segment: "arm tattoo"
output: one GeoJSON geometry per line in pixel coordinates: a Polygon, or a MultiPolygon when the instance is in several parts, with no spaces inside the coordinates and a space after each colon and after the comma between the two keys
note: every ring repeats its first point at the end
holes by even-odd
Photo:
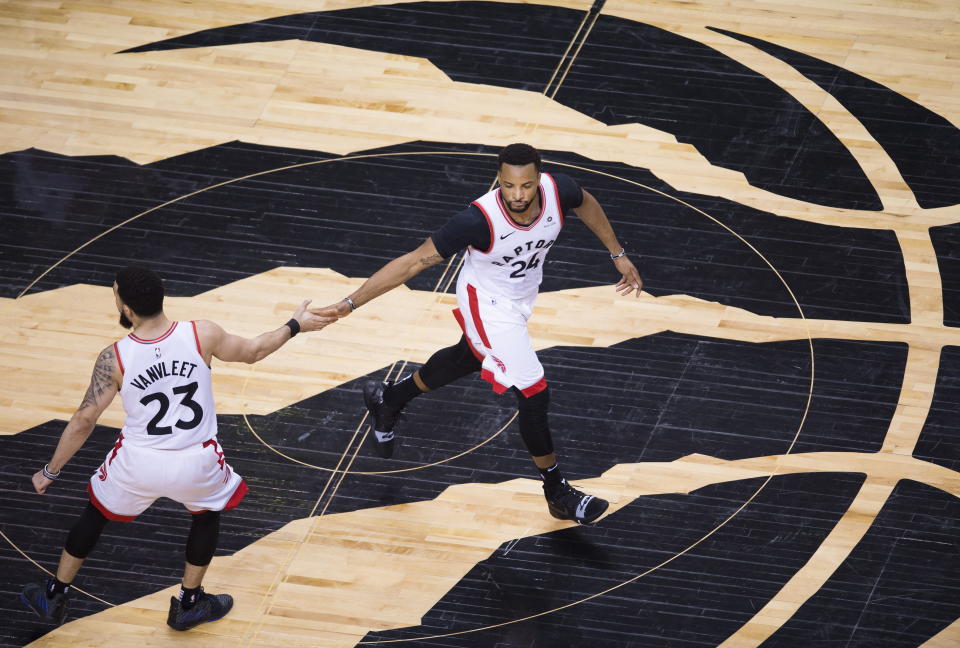
{"type": "Polygon", "coordinates": [[[113,383],[113,368],[115,356],[114,351],[112,347],[108,347],[101,352],[96,362],[88,389],[85,394],[79,409],[83,409],[87,407],[94,406],[99,398],[113,383]]]}
{"type": "Polygon", "coordinates": [[[431,266],[442,260],[443,258],[440,254],[435,254],[428,257],[424,257],[420,259],[420,263],[424,266],[431,266]]]}

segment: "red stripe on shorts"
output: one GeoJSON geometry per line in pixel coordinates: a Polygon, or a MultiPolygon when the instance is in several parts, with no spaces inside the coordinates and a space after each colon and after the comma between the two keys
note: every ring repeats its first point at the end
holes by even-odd
{"type": "Polygon", "coordinates": [[[129,516],[116,514],[110,511],[99,501],[95,495],[91,484],[87,483],[87,491],[91,502],[108,520],[124,522],[130,522],[135,520],[136,516],[129,516]]]}
{"type": "Polygon", "coordinates": [[[482,369],[481,374],[482,379],[490,383],[494,392],[498,394],[502,394],[507,391],[508,387],[498,382],[495,378],[493,373],[487,369],[482,369]]]}
{"type": "Polygon", "coordinates": [[[463,315],[460,309],[456,307],[453,311],[454,316],[464,334],[468,347],[476,358],[478,360],[482,363],[484,358],[467,338],[467,332],[463,315]]]}
{"type": "Polygon", "coordinates": [[[471,284],[467,284],[468,300],[472,318],[474,325],[485,347],[489,349],[492,347],[486,334],[479,312],[479,307],[477,294],[475,288],[471,284]]]}

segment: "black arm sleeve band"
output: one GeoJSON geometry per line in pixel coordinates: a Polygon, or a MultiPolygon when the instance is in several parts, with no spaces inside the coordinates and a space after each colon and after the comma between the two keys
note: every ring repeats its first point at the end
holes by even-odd
{"type": "Polygon", "coordinates": [[[206,511],[194,515],[185,550],[186,561],[192,565],[200,567],[208,565],[212,559],[218,544],[220,511],[206,511]]]}
{"type": "Polygon", "coordinates": [[[518,389],[512,388],[516,394],[518,403],[518,418],[521,437],[531,455],[537,457],[548,455],[554,452],[551,433],[548,424],[549,386],[532,396],[526,398],[518,389]]]}
{"type": "Polygon", "coordinates": [[[471,204],[467,208],[453,216],[443,227],[433,233],[431,237],[438,252],[443,258],[447,258],[470,246],[483,251],[488,250],[492,243],[492,233],[486,218],[481,210],[475,205],[471,204]]]}
{"type": "Polygon", "coordinates": [[[103,529],[109,520],[89,501],[87,506],[81,514],[68,534],[64,549],[72,556],[81,559],[86,558],[95,546],[103,529]]]}
{"type": "Polygon", "coordinates": [[[556,183],[561,207],[565,214],[569,209],[574,209],[582,205],[583,199],[583,192],[580,186],[569,176],[563,173],[550,173],[556,183]]]}

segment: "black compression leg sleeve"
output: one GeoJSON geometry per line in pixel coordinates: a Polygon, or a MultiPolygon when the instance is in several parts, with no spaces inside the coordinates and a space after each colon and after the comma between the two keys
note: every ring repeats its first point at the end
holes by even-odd
{"type": "Polygon", "coordinates": [[[439,350],[432,355],[419,371],[420,378],[429,389],[434,390],[481,369],[481,363],[472,352],[465,337],[461,336],[460,341],[455,345],[439,350]]]}
{"type": "Polygon", "coordinates": [[[69,554],[77,558],[85,559],[96,544],[102,531],[109,520],[91,503],[89,503],[70,530],[64,547],[69,554]]]}
{"type": "Polygon", "coordinates": [[[514,387],[518,402],[518,417],[521,436],[531,455],[537,457],[551,454],[554,450],[548,422],[549,392],[549,386],[531,397],[526,397],[514,387]]]}
{"type": "Polygon", "coordinates": [[[218,544],[220,511],[207,511],[203,513],[194,515],[186,546],[186,561],[192,565],[200,567],[208,565],[213,556],[218,544]]]}

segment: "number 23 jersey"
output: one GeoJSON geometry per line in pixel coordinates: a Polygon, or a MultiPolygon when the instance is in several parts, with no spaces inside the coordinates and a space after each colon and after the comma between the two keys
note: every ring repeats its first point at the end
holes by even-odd
{"type": "Polygon", "coordinates": [[[543,273],[543,261],[557,238],[563,225],[563,213],[556,183],[549,173],[542,173],[539,186],[540,212],[528,226],[520,225],[510,217],[508,209],[503,203],[499,187],[472,202],[484,213],[490,232],[490,246],[484,250],[468,247],[461,279],[488,293],[516,300],[528,300],[537,294],[543,273]]]}
{"type": "Polygon", "coordinates": [[[141,339],[132,333],[115,343],[114,347],[123,376],[120,393],[126,416],[122,433],[125,442],[136,446],[175,450],[195,445],[216,437],[217,428],[212,389],[211,369],[204,363],[195,322],[174,322],[164,334],[152,340],[141,339]]]}

